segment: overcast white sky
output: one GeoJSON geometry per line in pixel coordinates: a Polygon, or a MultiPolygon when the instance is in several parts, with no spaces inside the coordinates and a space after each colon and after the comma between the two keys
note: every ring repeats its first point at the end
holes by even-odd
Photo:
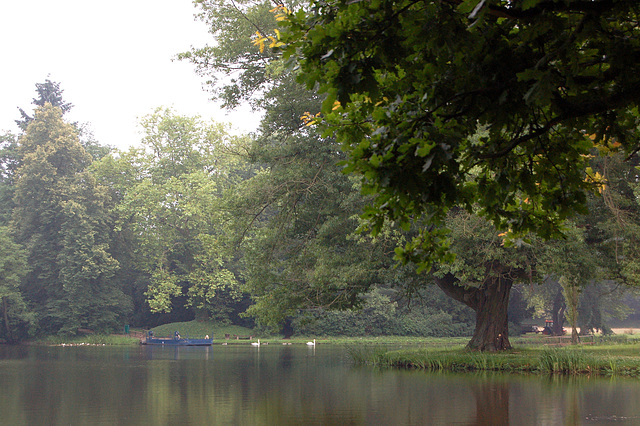
{"type": "Polygon", "coordinates": [[[160,106],[173,107],[178,114],[196,115],[230,123],[243,132],[252,129],[254,120],[245,113],[226,114],[202,88],[202,80],[188,62],[172,61],[176,54],[213,41],[204,22],[194,20],[195,8],[190,0],[112,0],[108,1],[70,0],[0,0],[0,130],[18,132],[14,120],[19,118],[18,106],[32,112],[31,100],[36,96],[35,85],[48,78],[61,84],[65,101],[73,103],[74,107],[67,115],[70,121],[89,122],[97,141],[123,149],[136,144],[140,139],[137,120],[160,106]]]}

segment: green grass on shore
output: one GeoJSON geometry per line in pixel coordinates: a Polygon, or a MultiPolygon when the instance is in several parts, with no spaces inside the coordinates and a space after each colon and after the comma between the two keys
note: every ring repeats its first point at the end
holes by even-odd
{"type": "Polygon", "coordinates": [[[207,335],[212,336],[214,340],[224,340],[226,334],[232,336],[257,336],[255,332],[251,329],[235,325],[221,324],[210,321],[199,321],[193,320],[193,321],[165,324],[151,329],[156,337],[167,336],[172,337],[177,330],[183,338],[202,338],[207,335]]]}
{"type": "MultiPolygon", "coordinates": [[[[566,345],[567,339],[533,336],[512,338],[513,350],[497,353],[481,353],[469,351],[465,348],[469,337],[451,338],[435,338],[394,336],[374,337],[334,337],[298,336],[285,340],[282,336],[261,334],[248,328],[211,322],[190,321],[168,324],[153,328],[155,336],[172,336],[176,330],[184,337],[200,338],[206,335],[212,336],[215,344],[249,344],[246,339],[236,340],[235,336],[258,338],[264,343],[304,344],[315,337],[318,345],[345,345],[355,364],[387,367],[459,372],[496,371],[519,373],[603,375],[622,375],[640,377],[640,340],[634,335],[600,336],[584,339],[582,345],[574,346],[566,345]]],[[[145,331],[133,328],[130,335],[113,334],[109,335],[91,334],[72,337],[52,336],[33,342],[37,344],[75,346],[136,345],[145,331]]]]}
{"type": "Polygon", "coordinates": [[[255,340],[259,339],[265,343],[282,343],[303,344],[315,338],[319,344],[346,345],[384,345],[395,348],[406,347],[413,347],[417,345],[440,346],[464,346],[468,341],[469,337],[454,337],[446,338],[391,336],[365,337],[350,337],[344,336],[340,337],[304,336],[296,336],[286,339],[281,335],[261,333],[251,329],[234,325],[221,324],[209,321],[197,321],[172,323],[152,328],[156,337],[166,336],[172,337],[177,330],[182,337],[200,338],[206,335],[213,336],[214,344],[225,342],[229,344],[238,343],[246,343],[246,340],[235,340],[235,336],[247,337],[251,336],[255,340]],[[227,341],[225,337],[227,333],[230,337],[227,341]]]}
{"type": "Polygon", "coordinates": [[[356,364],[438,371],[464,372],[469,371],[498,371],[518,373],[603,375],[623,375],[640,377],[640,342],[632,344],[611,344],[600,346],[574,346],[554,347],[540,346],[518,347],[512,350],[499,353],[482,353],[469,351],[462,347],[452,348],[425,348],[405,350],[389,350],[380,346],[349,346],[349,354],[356,364]]]}

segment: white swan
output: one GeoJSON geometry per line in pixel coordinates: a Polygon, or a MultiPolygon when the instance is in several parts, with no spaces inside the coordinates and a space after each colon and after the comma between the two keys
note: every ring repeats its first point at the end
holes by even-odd
{"type": "Polygon", "coordinates": [[[313,342],[310,341],[306,343],[306,345],[311,346],[315,346],[316,344],[316,339],[314,339],[313,342]]]}
{"type": "Polygon", "coordinates": [[[260,346],[260,340],[259,338],[257,342],[251,342],[251,345],[254,346],[260,346]]]}

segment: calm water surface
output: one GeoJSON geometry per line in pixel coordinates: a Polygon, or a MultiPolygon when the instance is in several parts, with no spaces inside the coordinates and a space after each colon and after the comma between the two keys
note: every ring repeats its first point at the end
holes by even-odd
{"type": "Polygon", "coordinates": [[[167,348],[159,347],[16,347],[0,345],[0,425],[226,425],[290,425],[300,424],[353,425],[540,425],[640,424],[640,379],[553,378],[511,375],[433,374],[415,371],[381,370],[352,366],[344,348],[326,345],[310,348],[299,346],[228,346],[167,348]]]}

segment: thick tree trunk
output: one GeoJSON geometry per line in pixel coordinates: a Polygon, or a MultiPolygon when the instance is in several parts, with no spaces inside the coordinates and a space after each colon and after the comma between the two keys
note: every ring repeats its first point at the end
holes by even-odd
{"type": "Polygon", "coordinates": [[[12,335],[8,317],[8,309],[6,297],[3,297],[2,300],[3,315],[3,319],[5,324],[7,339],[10,343],[14,340],[12,335]]]}
{"type": "Polygon", "coordinates": [[[575,345],[579,343],[579,338],[577,330],[578,310],[579,294],[578,290],[578,286],[573,282],[565,282],[563,285],[565,293],[565,298],[569,304],[569,319],[572,329],[572,337],[571,342],[575,345]]]}
{"type": "Polygon", "coordinates": [[[562,336],[564,333],[564,327],[566,304],[564,296],[562,292],[562,288],[560,287],[554,299],[552,311],[553,329],[553,334],[557,336],[562,336]]]}
{"type": "Polygon", "coordinates": [[[477,304],[475,308],[472,306],[476,312],[476,327],[474,335],[468,345],[469,348],[484,351],[499,351],[511,348],[508,336],[508,308],[509,296],[512,285],[512,282],[495,278],[485,284],[484,288],[479,289],[476,293],[477,304]]]}
{"type": "Polygon", "coordinates": [[[500,275],[488,277],[481,287],[463,287],[454,276],[448,274],[441,278],[436,278],[436,284],[449,296],[471,307],[476,313],[476,326],[474,334],[467,346],[471,349],[475,350],[492,352],[511,349],[508,332],[508,308],[509,296],[513,281],[500,275]]]}

